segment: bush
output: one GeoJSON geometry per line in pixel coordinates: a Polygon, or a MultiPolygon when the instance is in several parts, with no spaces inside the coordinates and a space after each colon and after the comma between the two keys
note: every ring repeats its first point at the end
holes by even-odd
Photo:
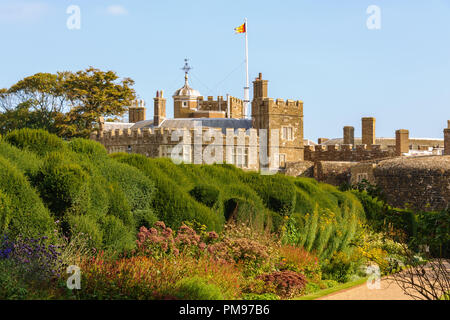
{"type": "Polygon", "coordinates": [[[22,150],[9,144],[5,142],[0,141],[0,155],[7,159],[22,171],[23,171],[28,178],[32,177],[38,170],[42,163],[42,160],[34,153],[30,152],[26,150],[22,150]]]}
{"type": "Polygon", "coordinates": [[[198,185],[190,191],[190,195],[196,199],[199,202],[211,208],[218,202],[220,193],[218,189],[212,186],[208,185],[198,185]]]}
{"type": "Polygon", "coordinates": [[[102,219],[101,223],[103,246],[105,248],[112,253],[120,253],[124,251],[131,251],[135,246],[135,238],[133,233],[129,229],[125,227],[121,220],[114,216],[109,215],[102,219]]]}
{"type": "Polygon", "coordinates": [[[72,139],[68,145],[71,150],[77,153],[80,153],[86,155],[91,159],[95,160],[106,159],[107,157],[107,152],[104,146],[96,141],[79,138],[74,138],[76,139],[72,139]]]}
{"type": "Polygon", "coordinates": [[[220,288],[213,284],[210,284],[204,279],[197,276],[195,277],[187,278],[180,281],[177,285],[177,290],[175,295],[178,299],[187,300],[225,300],[221,292],[220,288]]]}
{"type": "Polygon", "coordinates": [[[12,217],[12,213],[11,202],[9,198],[5,193],[0,190],[0,234],[1,234],[6,231],[8,225],[12,217]]]}
{"type": "Polygon", "coordinates": [[[196,221],[207,226],[211,230],[220,230],[223,224],[224,218],[209,208],[197,202],[186,192],[178,185],[171,180],[156,166],[152,160],[140,155],[135,154],[131,155],[115,155],[114,158],[123,163],[131,165],[139,169],[156,183],[157,189],[157,193],[154,198],[153,206],[159,218],[173,228],[177,228],[181,226],[184,221],[196,221]]]}
{"type": "Polygon", "coordinates": [[[290,298],[301,294],[305,289],[307,282],[305,276],[300,273],[295,272],[290,270],[284,270],[282,271],[277,271],[259,276],[258,279],[262,280],[267,284],[275,289],[276,294],[283,298],[290,298]]]}
{"type": "Polygon", "coordinates": [[[27,149],[40,155],[43,156],[50,152],[57,151],[61,151],[66,148],[64,141],[55,135],[51,134],[44,130],[40,129],[21,129],[10,132],[6,135],[5,140],[9,143],[21,149],[27,149]]]}
{"type": "Polygon", "coordinates": [[[44,163],[34,178],[36,185],[42,198],[52,212],[59,218],[63,217],[67,210],[71,208],[79,213],[86,213],[89,200],[88,187],[89,176],[79,164],[72,162],[62,153],[51,153],[44,159],[44,163]],[[72,208],[76,204],[78,208],[72,208]]]}
{"type": "Polygon", "coordinates": [[[9,232],[12,238],[20,234],[27,237],[31,237],[40,235],[53,236],[54,223],[52,218],[35,191],[22,173],[7,160],[0,156],[0,191],[5,199],[5,194],[9,199],[8,209],[3,209],[3,216],[8,218],[4,220],[10,222],[2,227],[9,232]]]}

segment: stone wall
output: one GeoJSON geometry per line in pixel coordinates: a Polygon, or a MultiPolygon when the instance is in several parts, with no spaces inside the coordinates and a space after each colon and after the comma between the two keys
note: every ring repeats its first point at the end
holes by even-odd
{"type": "Polygon", "coordinates": [[[404,157],[382,161],[374,168],[373,172],[375,177],[376,183],[383,191],[389,204],[396,207],[411,207],[415,209],[429,211],[449,208],[450,204],[450,156],[432,156],[428,157],[404,157]]]}
{"type": "Polygon", "coordinates": [[[306,161],[298,161],[296,162],[288,162],[286,166],[285,174],[289,176],[300,177],[309,177],[313,178],[314,176],[314,162],[306,161]]]}
{"type": "Polygon", "coordinates": [[[351,177],[351,168],[359,164],[358,163],[352,162],[328,161],[320,161],[315,163],[314,170],[314,178],[320,182],[331,184],[336,186],[340,186],[344,184],[349,184],[351,177]]]}
{"type": "MultiPolygon", "coordinates": [[[[201,132],[197,129],[175,129],[159,128],[153,129],[145,128],[133,130],[129,129],[124,130],[118,129],[116,130],[96,132],[91,135],[91,139],[99,142],[104,145],[108,153],[122,152],[129,153],[138,153],[152,158],[163,157],[171,157],[174,147],[178,148],[176,152],[186,162],[199,164],[204,163],[220,163],[225,162],[245,169],[254,170],[260,169],[259,157],[258,130],[254,129],[239,129],[235,130],[231,128],[226,128],[226,134],[223,134],[220,128],[215,129],[203,128],[201,132]],[[215,150],[219,150],[219,154],[215,155],[215,150]]],[[[270,156],[270,163],[269,167],[274,170],[279,170],[279,160],[275,153],[270,156]]]]}
{"type": "Polygon", "coordinates": [[[320,145],[316,146],[304,146],[304,161],[347,161],[354,162],[370,160],[387,158],[395,156],[395,149],[382,150],[379,145],[372,145],[371,150],[368,149],[366,145],[357,145],[355,149],[350,145],[320,145]]]}

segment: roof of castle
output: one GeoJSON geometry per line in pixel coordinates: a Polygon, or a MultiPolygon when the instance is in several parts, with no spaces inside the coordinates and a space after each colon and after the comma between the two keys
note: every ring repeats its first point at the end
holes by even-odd
{"type": "Polygon", "coordinates": [[[200,92],[190,87],[188,81],[188,77],[186,73],[185,78],[185,83],[183,87],[179,89],[174,93],[173,97],[197,97],[201,96],[200,92]]]}
{"type": "MultiPolygon", "coordinates": [[[[226,133],[227,128],[237,129],[242,128],[246,130],[252,128],[252,120],[250,119],[217,118],[178,118],[174,119],[167,119],[163,120],[161,124],[156,128],[172,128],[176,129],[187,128],[194,128],[200,125],[206,128],[221,128],[223,133],[226,133]]],[[[153,120],[147,120],[138,122],[131,127],[130,129],[155,128],[153,120]]]]}

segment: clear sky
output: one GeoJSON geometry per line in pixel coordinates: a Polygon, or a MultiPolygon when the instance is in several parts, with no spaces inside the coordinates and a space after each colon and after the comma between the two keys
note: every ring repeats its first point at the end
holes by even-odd
{"type": "Polygon", "coordinates": [[[161,1],[149,0],[0,0],[0,87],[8,87],[24,77],[38,72],[75,71],[91,66],[106,70],[114,70],[122,77],[130,77],[136,81],[135,88],[139,96],[147,101],[147,118],[152,118],[154,92],[163,89],[168,100],[167,116],[173,116],[173,92],[183,85],[183,58],[189,58],[192,65],[191,85],[205,96],[230,94],[242,98],[245,78],[244,62],[244,35],[235,35],[233,30],[247,17],[249,22],[249,59],[250,80],[254,79],[260,71],[269,82],[269,97],[304,100],[305,137],[315,140],[319,137],[342,137],[342,126],[355,125],[355,135],[360,136],[362,115],[377,117],[377,136],[384,137],[393,136],[396,129],[410,129],[410,137],[431,137],[442,138],[446,120],[450,118],[450,0],[257,0],[192,0],[188,1],[170,0],[161,1]],[[78,5],[81,10],[81,29],[69,30],[65,24],[69,16],[66,11],[70,5],[78,5]],[[381,29],[371,30],[367,28],[366,22],[370,15],[366,11],[371,4],[381,9],[381,29]]]}

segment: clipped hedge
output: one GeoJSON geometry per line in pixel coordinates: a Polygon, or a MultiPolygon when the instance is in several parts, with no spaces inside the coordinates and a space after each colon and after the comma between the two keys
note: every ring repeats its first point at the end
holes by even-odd
{"type": "Polygon", "coordinates": [[[0,191],[3,195],[3,199],[7,196],[9,200],[3,200],[5,204],[8,202],[8,206],[3,209],[2,215],[7,218],[2,221],[6,222],[3,227],[7,229],[9,234],[13,237],[20,234],[24,236],[33,237],[44,236],[53,236],[54,222],[49,212],[45,207],[34,188],[30,184],[22,172],[10,162],[6,159],[0,156],[0,191]]]}
{"type": "Polygon", "coordinates": [[[43,156],[50,152],[56,151],[60,151],[66,148],[65,142],[57,136],[46,131],[41,129],[28,129],[26,128],[24,129],[15,130],[7,134],[4,140],[13,145],[21,149],[27,149],[38,154],[38,155],[43,156]]]}
{"type": "Polygon", "coordinates": [[[195,220],[200,223],[206,225],[209,229],[219,231],[222,227],[224,222],[224,218],[206,206],[201,204],[195,200],[177,184],[168,178],[154,162],[144,156],[135,154],[130,155],[124,154],[116,154],[113,158],[123,163],[131,165],[139,169],[156,183],[157,191],[153,203],[154,209],[160,219],[173,228],[177,228],[181,226],[184,221],[191,221],[195,220]]]}

